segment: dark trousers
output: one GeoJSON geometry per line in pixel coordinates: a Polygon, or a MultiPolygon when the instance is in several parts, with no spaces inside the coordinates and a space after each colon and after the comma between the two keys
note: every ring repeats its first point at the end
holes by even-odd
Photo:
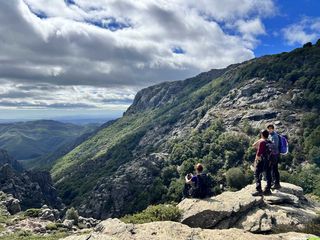
{"type": "Polygon", "coordinates": [[[191,185],[186,183],[185,183],[183,191],[183,197],[187,198],[191,196],[190,192],[191,190],[191,185]]]}
{"type": "Polygon", "coordinates": [[[280,176],[278,168],[279,161],[280,159],[280,154],[278,155],[274,155],[271,160],[271,169],[272,183],[276,185],[279,185],[280,183],[280,176]]]}
{"type": "Polygon", "coordinates": [[[271,183],[272,179],[271,174],[271,169],[270,162],[262,159],[262,160],[259,161],[255,163],[255,170],[254,174],[256,186],[256,190],[258,191],[262,191],[262,189],[261,182],[263,173],[265,172],[265,175],[267,183],[265,190],[270,190],[271,188],[271,183]]]}

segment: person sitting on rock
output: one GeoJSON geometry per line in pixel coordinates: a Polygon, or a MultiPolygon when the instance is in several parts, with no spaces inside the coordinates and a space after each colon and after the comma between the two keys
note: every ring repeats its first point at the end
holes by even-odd
{"type": "Polygon", "coordinates": [[[199,163],[195,165],[196,174],[194,175],[190,173],[185,176],[185,186],[183,192],[184,197],[203,198],[209,197],[211,193],[209,177],[208,178],[207,174],[203,173],[203,166],[199,163]]]}
{"type": "Polygon", "coordinates": [[[251,195],[255,196],[270,195],[271,193],[270,188],[271,190],[271,169],[269,159],[270,152],[269,151],[269,147],[270,141],[268,141],[268,138],[269,134],[268,130],[262,130],[261,133],[261,139],[258,146],[254,164],[254,174],[256,185],[256,191],[251,195]],[[261,181],[262,175],[265,171],[265,175],[267,183],[266,187],[264,191],[262,191],[261,181]]]}

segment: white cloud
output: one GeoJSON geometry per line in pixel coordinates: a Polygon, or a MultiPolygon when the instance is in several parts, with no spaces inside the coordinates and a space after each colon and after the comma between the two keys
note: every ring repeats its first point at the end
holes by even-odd
{"type": "MultiPolygon", "coordinates": [[[[240,0],[235,4],[233,0],[220,1],[216,0],[178,0],[174,1],[164,0],[103,0],[89,1],[81,0],[69,1],[57,0],[48,2],[47,0],[12,0],[0,2],[0,78],[14,86],[19,83],[28,86],[46,85],[53,86],[51,91],[37,92],[31,92],[32,97],[19,98],[17,102],[21,101],[50,106],[57,104],[80,102],[89,106],[107,106],[114,98],[105,92],[118,93],[117,97],[127,100],[126,96],[130,91],[130,100],[137,89],[162,81],[182,79],[213,68],[219,68],[254,57],[253,50],[257,43],[257,37],[265,32],[261,18],[274,14],[275,8],[272,0],[240,0]],[[94,94],[95,90],[102,91],[103,101],[94,94]],[[234,33],[230,34],[223,30],[223,26],[228,26],[234,33]],[[81,95],[78,99],[73,95],[77,93],[81,95]]],[[[5,101],[14,103],[11,97],[5,101]]],[[[15,91],[21,91],[20,87],[15,91]]]]}
{"type": "Polygon", "coordinates": [[[283,35],[286,41],[289,45],[299,44],[303,44],[307,42],[311,42],[314,41],[320,37],[320,18],[314,18],[304,17],[302,20],[297,23],[290,25],[283,29],[282,30],[283,35]]]}

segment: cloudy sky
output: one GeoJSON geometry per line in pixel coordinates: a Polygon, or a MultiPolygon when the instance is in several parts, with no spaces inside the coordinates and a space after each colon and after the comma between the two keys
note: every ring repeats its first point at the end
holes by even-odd
{"type": "Polygon", "coordinates": [[[136,92],[140,89],[163,81],[183,79],[214,68],[219,68],[266,54],[288,51],[306,42],[320,38],[320,0],[138,0],[0,0],[0,119],[11,118],[52,118],[65,115],[118,116],[130,105],[136,92]]]}

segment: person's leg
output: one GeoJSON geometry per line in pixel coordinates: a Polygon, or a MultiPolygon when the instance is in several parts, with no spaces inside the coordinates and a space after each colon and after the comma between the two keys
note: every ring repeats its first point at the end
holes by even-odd
{"type": "Polygon", "coordinates": [[[279,161],[280,159],[280,155],[278,155],[277,154],[275,164],[274,164],[275,166],[273,167],[274,181],[275,186],[279,186],[280,184],[280,176],[278,168],[279,161]]]}
{"type": "Polygon", "coordinates": [[[255,196],[258,196],[262,194],[261,179],[262,174],[263,170],[263,165],[262,161],[258,161],[260,162],[255,163],[255,170],[254,175],[256,186],[256,192],[251,195],[255,196]]]}
{"type": "Polygon", "coordinates": [[[271,169],[272,180],[272,184],[274,189],[278,189],[281,188],[280,183],[280,176],[279,172],[278,167],[280,156],[280,154],[274,157],[271,169]]]}
{"type": "Polygon", "coordinates": [[[189,193],[191,185],[190,187],[190,185],[185,183],[183,191],[183,197],[186,198],[190,197],[190,193],[189,193]]]}
{"type": "Polygon", "coordinates": [[[271,189],[272,180],[271,171],[271,166],[272,166],[269,162],[268,165],[267,165],[265,170],[266,176],[266,180],[267,184],[264,190],[264,194],[266,195],[270,195],[271,193],[270,189],[271,189]]]}

